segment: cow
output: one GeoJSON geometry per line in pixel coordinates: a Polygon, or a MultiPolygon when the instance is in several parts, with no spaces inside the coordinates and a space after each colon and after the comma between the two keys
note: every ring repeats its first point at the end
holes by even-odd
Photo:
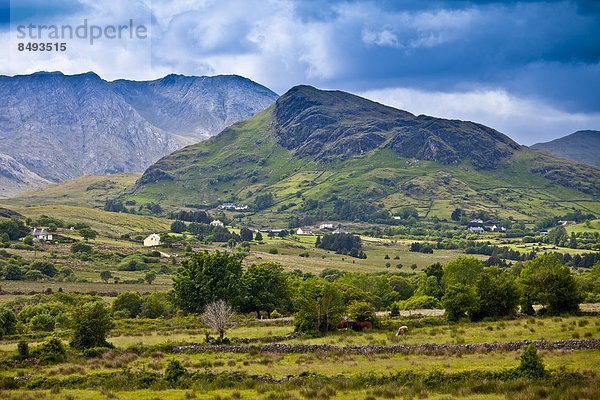
{"type": "Polygon", "coordinates": [[[403,326],[399,327],[396,333],[396,336],[406,335],[408,332],[408,327],[406,326],[403,326]]]}

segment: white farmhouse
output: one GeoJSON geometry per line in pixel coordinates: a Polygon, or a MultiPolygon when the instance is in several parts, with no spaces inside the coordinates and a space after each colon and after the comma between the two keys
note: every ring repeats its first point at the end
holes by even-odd
{"type": "Polygon", "coordinates": [[[313,235],[313,228],[308,226],[304,226],[297,229],[296,234],[301,235],[313,235]]]}
{"type": "Polygon", "coordinates": [[[157,246],[161,245],[160,239],[160,235],[155,233],[153,233],[144,239],[144,246],[146,247],[150,247],[157,246]]]}
{"type": "Polygon", "coordinates": [[[53,240],[53,234],[44,228],[34,228],[30,235],[34,237],[34,241],[49,241],[53,240]]]}
{"type": "Polygon", "coordinates": [[[319,227],[321,230],[326,229],[334,229],[334,226],[333,222],[322,222],[319,227]]]}
{"type": "Polygon", "coordinates": [[[212,226],[216,226],[214,227],[218,226],[222,227],[224,226],[223,222],[222,222],[219,220],[214,220],[209,224],[212,226]]]}

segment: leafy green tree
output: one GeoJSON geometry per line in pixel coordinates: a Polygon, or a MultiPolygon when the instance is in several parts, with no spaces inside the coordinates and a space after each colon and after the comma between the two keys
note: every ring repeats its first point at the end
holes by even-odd
{"type": "Polygon", "coordinates": [[[253,232],[249,229],[245,227],[242,227],[240,230],[240,237],[242,241],[244,241],[248,242],[253,240],[253,232]]]}
{"type": "Polygon", "coordinates": [[[265,310],[269,318],[271,312],[276,309],[284,309],[289,308],[291,302],[286,279],[283,273],[283,268],[280,264],[274,263],[265,263],[257,265],[252,265],[243,273],[242,280],[243,296],[242,307],[242,311],[247,312],[256,312],[258,317],[260,317],[260,312],[265,310]]]}
{"type": "Polygon", "coordinates": [[[156,278],[156,273],[152,271],[151,271],[145,274],[144,280],[149,284],[153,284],[152,283],[156,278]]]}
{"type": "Polygon", "coordinates": [[[5,306],[0,307],[0,339],[7,335],[15,334],[16,330],[17,318],[13,311],[9,308],[5,306]]]}
{"type": "Polygon", "coordinates": [[[108,283],[109,279],[113,278],[112,277],[112,272],[110,271],[101,271],[100,274],[100,278],[106,283],[108,283]]]}
{"type": "Polygon", "coordinates": [[[24,278],[24,274],[22,269],[18,266],[13,264],[14,265],[9,265],[5,268],[4,273],[4,278],[7,280],[23,280],[24,278]]]}
{"type": "Polygon", "coordinates": [[[88,228],[84,228],[79,230],[79,234],[87,241],[91,239],[92,240],[96,238],[97,237],[97,233],[95,230],[88,228]]]}
{"type": "Polygon", "coordinates": [[[255,199],[254,204],[256,209],[258,210],[262,210],[271,207],[274,203],[274,197],[272,193],[268,192],[263,194],[259,194],[255,199]]]}
{"type": "Polygon", "coordinates": [[[454,283],[446,287],[442,302],[446,316],[449,321],[457,321],[461,318],[467,316],[472,316],[479,308],[477,295],[474,287],[469,285],[458,283],[454,283]]]}
{"type": "Polygon", "coordinates": [[[30,246],[34,244],[34,237],[30,235],[24,236],[23,243],[30,246]]]}
{"type": "Polygon", "coordinates": [[[479,301],[479,309],[475,314],[475,318],[480,319],[486,317],[497,317],[510,316],[515,314],[520,300],[520,291],[515,279],[508,271],[502,270],[498,267],[491,267],[484,270],[478,277],[475,284],[476,291],[479,301]]]}
{"type": "Polygon", "coordinates": [[[29,229],[25,225],[23,221],[15,218],[11,218],[13,219],[8,219],[0,220],[0,234],[5,233],[7,234],[10,240],[17,240],[20,238],[24,237],[29,234],[29,229]]]}
{"type": "Polygon", "coordinates": [[[414,294],[415,290],[415,286],[412,281],[412,280],[402,276],[396,275],[392,275],[388,277],[389,286],[390,285],[396,293],[396,299],[400,300],[404,300],[410,298],[414,294]]]}
{"type": "Polygon", "coordinates": [[[40,271],[43,274],[50,277],[54,277],[58,272],[58,271],[54,264],[48,261],[44,261],[38,260],[39,261],[35,261],[30,264],[30,268],[33,269],[40,271]]]}
{"type": "Polygon", "coordinates": [[[340,292],[335,288],[334,284],[328,282],[320,279],[308,279],[300,284],[297,295],[295,299],[295,306],[298,311],[295,315],[296,330],[300,332],[318,332],[323,333],[333,329],[340,320],[344,312],[344,306],[340,292]]]}
{"type": "Polygon", "coordinates": [[[174,300],[176,305],[188,312],[202,312],[206,304],[221,299],[235,305],[239,304],[242,272],[241,260],[231,253],[217,251],[216,253],[200,252],[192,254],[189,259],[183,262],[181,270],[174,278],[174,300]]]}
{"type": "Polygon", "coordinates": [[[0,243],[8,243],[10,240],[9,234],[7,232],[3,232],[1,233],[0,234],[0,243]]]}
{"type": "Polygon", "coordinates": [[[263,241],[263,237],[261,233],[260,232],[256,232],[255,237],[255,241],[263,241]]]}
{"type": "Polygon", "coordinates": [[[374,307],[370,303],[363,301],[356,301],[356,300],[349,303],[346,309],[346,313],[351,320],[358,321],[369,321],[375,324],[377,320],[374,307]]]}
{"type": "Polygon", "coordinates": [[[123,292],[118,295],[112,304],[112,308],[113,312],[124,312],[128,317],[133,318],[137,317],[141,311],[142,301],[141,297],[138,293],[132,292],[123,292]]]}
{"type": "Polygon", "coordinates": [[[485,264],[481,261],[473,257],[460,256],[456,259],[449,262],[445,267],[443,273],[442,282],[446,287],[454,284],[473,285],[479,274],[483,271],[485,264]]]}
{"type": "Polygon", "coordinates": [[[544,254],[526,263],[520,274],[520,282],[523,287],[523,308],[528,309],[530,305],[538,303],[545,307],[550,314],[573,313],[579,311],[579,304],[582,300],[577,283],[569,268],[565,266],[558,260],[554,254],[544,254]]]}
{"type": "Polygon", "coordinates": [[[169,293],[163,292],[156,292],[151,294],[143,296],[139,316],[145,318],[154,318],[169,317],[172,313],[172,308],[171,297],[169,293]]]}
{"type": "Polygon", "coordinates": [[[73,348],[81,350],[94,347],[112,347],[112,345],[106,341],[107,334],[114,326],[109,308],[101,302],[96,301],[85,303],[77,307],[72,311],[73,329],[73,335],[70,344],[73,348]]]}
{"type": "Polygon", "coordinates": [[[187,226],[186,225],[183,221],[177,220],[171,224],[171,232],[176,233],[182,233],[186,231],[187,230],[187,226]]]}
{"type": "Polygon", "coordinates": [[[546,237],[547,242],[561,247],[565,246],[568,241],[568,235],[566,229],[562,226],[558,226],[550,231],[546,237]]]}
{"type": "Polygon", "coordinates": [[[441,283],[436,276],[420,275],[418,282],[418,286],[414,294],[416,296],[430,296],[440,300],[445,292],[441,283]]]}

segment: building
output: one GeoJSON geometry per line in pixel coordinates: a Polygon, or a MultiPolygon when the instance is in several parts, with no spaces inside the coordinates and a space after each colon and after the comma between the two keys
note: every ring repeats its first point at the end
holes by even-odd
{"type": "Polygon", "coordinates": [[[313,228],[308,226],[304,226],[297,229],[296,234],[301,235],[313,235],[313,228]]]}
{"type": "Polygon", "coordinates": [[[144,246],[146,247],[150,247],[157,246],[161,245],[160,239],[161,239],[159,234],[153,233],[144,239],[144,246]]]}
{"type": "Polygon", "coordinates": [[[566,220],[564,221],[562,220],[557,222],[562,226],[565,226],[574,225],[577,223],[574,221],[566,220]]]}
{"type": "Polygon", "coordinates": [[[33,236],[35,241],[49,241],[53,240],[53,234],[44,228],[34,228],[32,232],[31,231],[31,236],[33,236]]]}
{"type": "Polygon", "coordinates": [[[507,228],[501,225],[497,225],[495,224],[490,227],[490,230],[495,232],[496,231],[500,231],[505,232],[507,228]]]}
{"type": "Polygon", "coordinates": [[[468,223],[473,224],[482,224],[485,222],[482,219],[476,218],[472,220],[468,223]]]}
{"type": "Polygon", "coordinates": [[[339,228],[335,230],[331,233],[336,234],[347,234],[348,232],[340,228],[339,228]]]}
{"type": "Polygon", "coordinates": [[[219,220],[214,220],[209,224],[212,226],[216,226],[214,227],[218,226],[222,227],[224,226],[223,222],[222,222],[219,220]]]}
{"type": "Polygon", "coordinates": [[[320,224],[319,229],[323,230],[324,229],[334,229],[334,223],[332,222],[324,222],[320,224]]]}
{"type": "Polygon", "coordinates": [[[485,232],[484,228],[483,227],[475,226],[471,226],[473,227],[469,227],[468,229],[470,233],[474,233],[479,234],[485,232]]]}

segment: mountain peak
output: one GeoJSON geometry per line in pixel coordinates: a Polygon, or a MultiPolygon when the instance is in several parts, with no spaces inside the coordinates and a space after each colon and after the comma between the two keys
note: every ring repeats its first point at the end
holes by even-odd
{"type": "Polygon", "coordinates": [[[600,153],[600,131],[596,130],[581,130],[568,135],[548,142],[535,144],[531,146],[532,149],[545,151],[559,157],[581,162],[590,165],[600,167],[600,160],[598,156],[600,153]]]}
{"type": "Polygon", "coordinates": [[[485,169],[494,168],[520,146],[505,135],[491,128],[475,123],[456,120],[448,120],[426,116],[416,116],[408,112],[384,105],[346,92],[320,90],[306,84],[294,87],[277,100],[274,111],[274,127],[279,143],[299,156],[310,156],[324,162],[335,162],[349,157],[362,155],[378,148],[392,148],[399,156],[440,162],[446,164],[470,160],[475,167],[485,169]]]}

